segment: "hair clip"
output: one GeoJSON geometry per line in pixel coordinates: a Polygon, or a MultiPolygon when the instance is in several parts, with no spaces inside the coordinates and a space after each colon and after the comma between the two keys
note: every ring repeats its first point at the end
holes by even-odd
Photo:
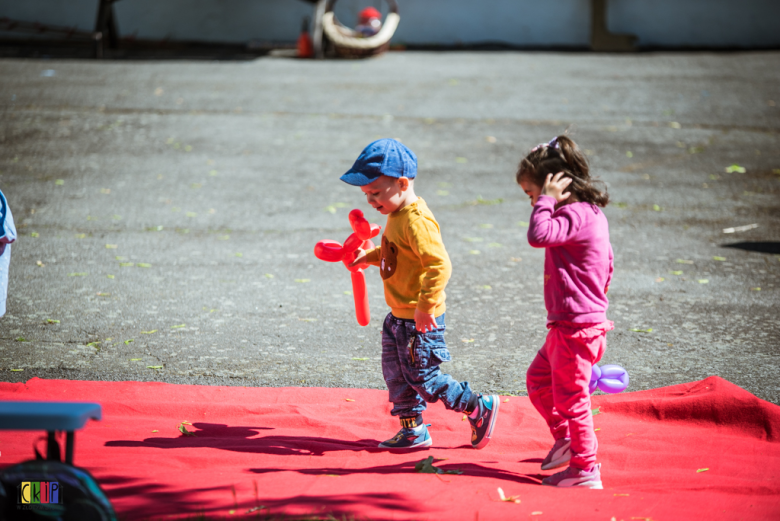
{"type": "Polygon", "coordinates": [[[539,149],[549,147],[559,149],[558,141],[558,137],[556,136],[546,143],[541,143],[531,149],[531,153],[538,151],[539,149]]]}

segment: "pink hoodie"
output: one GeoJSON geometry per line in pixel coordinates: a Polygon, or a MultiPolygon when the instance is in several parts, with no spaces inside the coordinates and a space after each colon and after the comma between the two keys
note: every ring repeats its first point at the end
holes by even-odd
{"type": "Polygon", "coordinates": [[[577,323],[601,323],[607,320],[606,313],[608,302],[606,294],[613,272],[613,253],[609,238],[608,220],[598,207],[586,202],[574,202],[555,209],[556,201],[553,197],[541,195],[532,211],[528,233],[528,241],[532,247],[545,248],[544,288],[545,304],[548,311],[548,321],[567,321],[577,323]]]}

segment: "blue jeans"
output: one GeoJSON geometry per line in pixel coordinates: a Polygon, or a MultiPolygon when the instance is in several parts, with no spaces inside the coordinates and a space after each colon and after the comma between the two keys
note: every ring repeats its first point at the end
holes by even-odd
{"type": "Polygon", "coordinates": [[[443,336],[445,328],[445,313],[436,318],[438,329],[425,333],[416,332],[414,320],[396,318],[390,312],[384,321],[382,337],[382,370],[389,392],[389,401],[394,404],[391,414],[403,418],[416,416],[427,408],[426,402],[433,403],[440,399],[446,408],[459,412],[465,411],[473,393],[468,382],[459,382],[439,369],[439,365],[443,362],[452,360],[443,336]]]}

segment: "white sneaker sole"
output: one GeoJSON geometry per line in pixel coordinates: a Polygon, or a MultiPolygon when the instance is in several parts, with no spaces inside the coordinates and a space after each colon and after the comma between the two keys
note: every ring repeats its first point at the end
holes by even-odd
{"type": "Polygon", "coordinates": [[[542,482],[542,485],[547,486],[561,488],[571,488],[582,487],[586,488],[602,490],[603,486],[601,481],[587,481],[574,484],[566,484],[566,481],[570,480],[564,480],[555,485],[550,484],[542,482]]]}
{"type": "Polygon", "coordinates": [[[500,401],[498,395],[492,395],[493,402],[494,406],[493,412],[488,430],[486,434],[479,444],[472,447],[478,450],[480,450],[487,446],[492,436],[492,433],[495,427],[496,421],[498,414],[500,405],[500,401]]]}

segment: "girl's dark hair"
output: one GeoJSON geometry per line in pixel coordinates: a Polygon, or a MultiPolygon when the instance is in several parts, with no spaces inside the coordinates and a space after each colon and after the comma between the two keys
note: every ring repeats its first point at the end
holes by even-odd
{"type": "Polygon", "coordinates": [[[541,145],[535,148],[520,162],[516,175],[517,182],[528,181],[542,187],[548,174],[555,174],[559,172],[564,172],[564,176],[572,179],[571,183],[564,192],[570,192],[580,201],[588,202],[597,206],[604,207],[609,203],[609,197],[605,184],[601,181],[591,178],[589,172],[589,166],[585,156],[568,136],[559,135],[546,145],[541,145]]]}

